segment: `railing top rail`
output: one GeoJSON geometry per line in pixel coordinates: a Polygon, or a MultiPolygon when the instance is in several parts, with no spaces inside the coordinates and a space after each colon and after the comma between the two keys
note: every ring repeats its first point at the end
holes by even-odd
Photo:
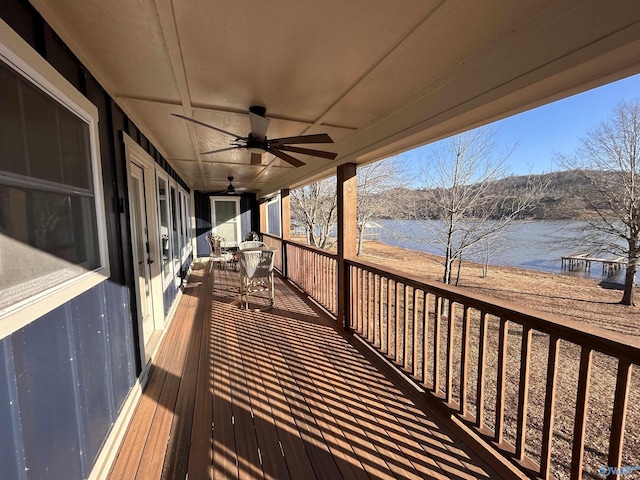
{"type": "Polygon", "coordinates": [[[305,250],[310,251],[319,255],[335,259],[337,259],[337,255],[335,254],[319,248],[311,246],[301,243],[289,240],[286,240],[285,243],[305,250]]]}
{"type": "Polygon", "coordinates": [[[346,260],[347,265],[354,266],[394,280],[398,282],[448,299],[454,302],[471,307],[479,311],[528,326],[540,332],[549,334],[578,345],[583,345],[616,358],[623,358],[635,364],[640,364],[640,338],[632,337],[596,326],[590,325],[562,316],[544,312],[517,305],[511,302],[468,291],[462,288],[438,283],[426,282],[418,276],[383,267],[364,261],[346,260]]]}

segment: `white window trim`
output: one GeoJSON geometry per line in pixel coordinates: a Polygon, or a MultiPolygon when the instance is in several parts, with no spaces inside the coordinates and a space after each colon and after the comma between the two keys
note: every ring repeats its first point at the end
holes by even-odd
{"type": "Polygon", "coordinates": [[[182,259],[182,265],[186,261],[188,257],[191,252],[191,243],[189,234],[189,230],[190,221],[188,207],[190,199],[190,195],[181,187],[179,187],[179,191],[181,194],[182,222],[181,228],[182,236],[183,241],[181,247],[181,251],[183,252],[182,259]]]}
{"type": "Polygon", "coordinates": [[[0,312],[0,339],[9,335],[109,278],[110,274],[108,252],[101,163],[99,148],[98,125],[99,117],[97,108],[49,64],[4,22],[0,19],[0,58],[54,99],[88,123],[90,131],[94,194],[96,212],[97,234],[99,246],[100,267],[30,297],[0,312]]]}
{"type": "Polygon", "coordinates": [[[174,218],[174,214],[171,203],[171,191],[173,188],[175,198],[176,212],[180,219],[181,215],[179,208],[180,197],[177,183],[173,178],[169,178],[169,206],[170,230],[171,243],[170,247],[172,268],[172,276],[174,287],[179,287],[181,280],[179,277],[179,273],[182,267],[182,263],[181,261],[182,257],[180,239],[180,225],[178,225],[178,261],[180,264],[177,270],[175,263],[176,259],[174,251],[173,236],[173,228],[177,218],[174,218]]]}
{"type": "MultiPolygon", "coordinates": [[[[280,204],[281,200],[281,194],[279,193],[269,198],[266,202],[265,209],[266,218],[265,221],[266,233],[270,233],[272,235],[276,235],[270,231],[271,226],[269,222],[269,206],[273,204],[280,204]]],[[[282,220],[280,220],[280,225],[279,232],[277,236],[282,237],[282,220]]],[[[279,209],[281,214],[281,205],[279,209]]]]}
{"type": "Polygon", "coordinates": [[[163,291],[172,283],[175,274],[173,264],[173,248],[171,208],[170,201],[170,184],[169,177],[164,171],[157,169],[156,172],[156,193],[155,191],[158,216],[158,229],[159,249],[158,253],[160,262],[163,291]],[[165,277],[162,252],[162,234],[161,230],[162,226],[161,221],[161,206],[159,194],[159,186],[160,180],[166,181],[167,193],[167,215],[168,223],[169,251],[170,255],[169,259],[170,269],[169,273],[165,277]]]}

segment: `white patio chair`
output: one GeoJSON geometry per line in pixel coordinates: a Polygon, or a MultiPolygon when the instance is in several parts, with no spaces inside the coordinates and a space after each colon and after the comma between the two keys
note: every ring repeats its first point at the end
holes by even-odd
{"type": "Polygon", "coordinates": [[[264,242],[258,241],[244,241],[239,243],[239,248],[241,250],[257,248],[267,248],[267,246],[264,242]]]}
{"type": "Polygon", "coordinates": [[[274,267],[274,250],[268,250],[258,249],[250,250],[245,249],[238,252],[240,269],[240,277],[241,281],[239,290],[241,307],[243,302],[246,310],[248,307],[248,296],[257,292],[261,292],[268,291],[271,308],[275,305],[274,277],[273,271],[274,267]]]}

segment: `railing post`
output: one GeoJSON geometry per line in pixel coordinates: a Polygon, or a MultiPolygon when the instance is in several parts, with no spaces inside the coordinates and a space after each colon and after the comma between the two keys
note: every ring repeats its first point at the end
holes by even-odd
{"type": "Polygon", "coordinates": [[[340,165],[337,169],[337,269],[337,287],[338,321],[341,328],[348,329],[350,313],[349,309],[350,305],[349,298],[350,294],[349,273],[345,260],[356,257],[356,203],[357,189],[356,164],[348,164],[340,165]]]}
{"type": "Polygon", "coordinates": [[[281,235],[282,243],[281,241],[282,274],[285,278],[288,277],[287,252],[287,243],[290,239],[290,226],[291,214],[289,189],[282,189],[280,195],[280,215],[281,235]]]}

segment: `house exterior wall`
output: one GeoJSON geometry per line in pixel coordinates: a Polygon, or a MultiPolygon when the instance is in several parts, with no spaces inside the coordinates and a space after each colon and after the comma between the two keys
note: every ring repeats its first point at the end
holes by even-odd
{"type": "MultiPolygon", "coordinates": [[[[196,190],[193,192],[195,208],[194,207],[195,223],[195,233],[198,257],[207,257],[211,253],[205,237],[212,231],[211,203],[210,198],[220,196],[219,194],[205,193],[196,190]]],[[[253,194],[245,193],[240,196],[241,228],[241,238],[244,238],[251,231],[259,232],[259,222],[256,196],[253,194]]]]}
{"type": "MultiPolygon", "coordinates": [[[[0,475],[0,479],[74,479],[87,478],[125,400],[143,369],[139,348],[139,334],[137,325],[128,198],[126,160],[122,132],[126,133],[142,147],[168,175],[189,192],[188,187],[151,144],[26,0],[3,0],[0,4],[0,18],[35,50],[98,109],[101,162],[110,277],[104,281],[0,340],[0,475]]],[[[174,281],[164,292],[165,314],[177,296],[179,285],[174,281]]],[[[192,258],[190,254],[182,267],[187,270],[192,258]]]]}

